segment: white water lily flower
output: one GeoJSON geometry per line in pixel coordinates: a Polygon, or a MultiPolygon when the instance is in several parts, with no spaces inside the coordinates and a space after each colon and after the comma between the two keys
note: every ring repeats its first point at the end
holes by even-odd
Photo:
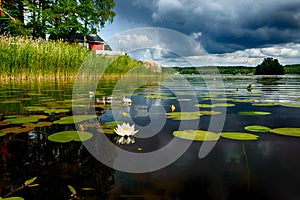
{"type": "Polygon", "coordinates": [[[125,105],[126,104],[130,105],[132,102],[133,101],[129,98],[123,97],[123,101],[125,105]]]}
{"type": "Polygon", "coordinates": [[[121,125],[117,124],[117,128],[114,129],[115,132],[119,137],[116,138],[117,142],[115,143],[122,144],[127,144],[134,143],[135,141],[134,137],[138,130],[134,130],[134,125],[130,126],[129,123],[124,123],[121,125]]]}
{"type": "Polygon", "coordinates": [[[130,126],[129,123],[124,123],[121,125],[117,124],[117,128],[114,129],[114,130],[118,135],[123,137],[124,136],[131,136],[135,135],[138,131],[139,130],[134,130],[134,125],[130,126]]]}

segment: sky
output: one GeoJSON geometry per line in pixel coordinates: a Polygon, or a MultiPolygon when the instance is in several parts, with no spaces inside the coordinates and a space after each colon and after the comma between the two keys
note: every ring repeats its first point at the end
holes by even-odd
{"type": "Polygon", "coordinates": [[[108,24],[98,32],[102,38],[112,45],[114,50],[125,50],[128,54],[136,59],[143,60],[153,60],[169,66],[188,65],[190,64],[199,66],[214,65],[232,65],[255,66],[263,61],[264,58],[271,57],[278,59],[281,64],[300,64],[300,1],[298,0],[221,0],[115,0],[116,4],[114,9],[116,16],[112,24],[108,24]]]}

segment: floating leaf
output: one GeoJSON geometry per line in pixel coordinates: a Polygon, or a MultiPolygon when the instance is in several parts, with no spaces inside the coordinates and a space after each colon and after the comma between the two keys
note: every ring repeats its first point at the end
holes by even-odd
{"type": "Polygon", "coordinates": [[[76,191],[73,186],[69,185],[68,186],[69,189],[73,195],[76,195],[76,191]]]}
{"type": "Polygon", "coordinates": [[[32,115],[30,116],[21,116],[16,118],[8,119],[4,120],[4,122],[7,122],[11,124],[23,124],[33,122],[37,122],[38,120],[47,118],[47,116],[43,115],[32,115]]]}
{"type": "Polygon", "coordinates": [[[176,120],[194,120],[199,118],[202,114],[198,111],[194,112],[176,112],[166,113],[168,119],[169,118],[176,120]]]}
{"type": "Polygon", "coordinates": [[[13,100],[9,100],[5,101],[1,101],[0,103],[3,104],[12,104],[21,103],[21,101],[13,100]]]}
{"type": "Polygon", "coordinates": [[[265,126],[255,125],[250,125],[252,126],[248,126],[244,127],[245,129],[246,130],[254,132],[269,132],[270,130],[270,128],[265,126]]]}
{"type": "Polygon", "coordinates": [[[71,111],[68,109],[48,109],[44,110],[44,112],[49,114],[50,113],[65,113],[71,111]]]}
{"type": "Polygon", "coordinates": [[[42,121],[44,122],[30,123],[23,124],[23,126],[28,127],[45,127],[50,126],[54,123],[50,122],[42,121]]]}
{"type": "Polygon", "coordinates": [[[1,198],[0,196],[0,200],[24,200],[24,198],[20,197],[15,197],[1,198]]]}
{"type": "Polygon", "coordinates": [[[281,106],[289,107],[296,108],[300,108],[300,104],[284,103],[280,103],[281,106]]]}
{"type": "Polygon", "coordinates": [[[290,128],[287,127],[283,128],[279,128],[271,129],[270,132],[275,133],[281,135],[289,136],[300,137],[300,128],[290,128]]]}
{"type": "Polygon", "coordinates": [[[222,114],[222,112],[216,111],[200,111],[200,114],[205,115],[215,115],[222,114]]]}
{"type": "Polygon", "coordinates": [[[240,132],[222,132],[221,135],[221,137],[234,140],[257,140],[259,137],[260,136],[252,134],[240,132]]]}
{"type": "Polygon", "coordinates": [[[221,135],[212,132],[200,130],[184,130],[182,131],[174,131],[173,134],[174,136],[179,138],[188,140],[203,141],[211,141],[218,140],[220,136],[221,135]]]}
{"type": "Polygon", "coordinates": [[[92,138],[93,135],[92,134],[88,132],[78,131],[61,131],[63,132],[58,132],[53,134],[49,136],[48,137],[48,138],[50,141],[64,143],[74,141],[84,141],[89,139],[92,138]]]}
{"type": "Polygon", "coordinates": [[[94,191],[96,189],[92,188],[81,188],[81,190],[88,191],[94,191]]]}
{"type": "Polygon", "coordinates": [[[267,102],[265,103],[255,103],[251,105],[254,106],[262,106],[266,107],[269,106],[267,107],[279,105],[277,103],[273,102],[267,102]]]}
{"type": "Polygon", "coordinates": [[[0,137],[7,135],[1,132],[0,133],[0,137]]]}
{"type": "Polygon", "coordinates": [[[252,116],[263,115],[267,115],[272,114],[270,112],[256,111],[241,111],[237,113],[240,115],[245,115],[252,116]]]}
{"type": "Polygon", "coordinates": [[[105,134],[115,134],[114,129],[110,128],[100,128],[102,129],[97,129],[97,131],[105,134]]]}
{"type": "Polygon", "coordinates": [[[28,107],[24,107],[24,109],[30,112],[42,112],[47,109],[46,107],[42,106],[26,106],[28,107]]]}
{"type": "Polygon", "coordinates": [[[38,100],[40,102],[52,102],[57,100],[53,98],[46,98],[38,100]]]}
{"type": "Polygon", "coordinates": [[[105,128],[113,128],[117,127],[118,124],[122,124],[124,122],[120,121],[112,121],[110,122],[106,122],[100,127],[105,128]]]}
{"type": "Polygon", "coordinates": [[[8,127],[10,128],[6,128],[1,130],[3,134],[12,133],[16,134],[23,133],[30,131],[34,129],[34,127],[8,127]]]}
{"type": "Polygon", "coordinates": [[[96,119],[96,115],[78,115],[74,116],[71,116],[63,117],[58,120],[53,122],[55,124],[71,124],[81,122],[86,120],[95,119],[96,119]]]}
{"type": "Polygon", "coordinates": [[[6,122],[0,121],[0,126],[5,126],[9,124],[10,123],[6,122]]]}
{"type": "Polygon", "coordinates": [[[24,185],[27,186],[34,182],[37,178],[38,177],[33,177],[35,178],[32,178],[28,180],[25,181],[24,185]]]}
{"type": "Polygon", "coordinates": [[[235,99],[232,101],[239,103],[250,103],[256,101],[253,99],[235,99]]]}
{"type": "Polygon", "coordinates": [[[218,103],[214,104],[197,104],[195,105],[196,107],[207,108],[223,107],[234,107],[235,105],[236,104],[224,103],[218,103]]]}

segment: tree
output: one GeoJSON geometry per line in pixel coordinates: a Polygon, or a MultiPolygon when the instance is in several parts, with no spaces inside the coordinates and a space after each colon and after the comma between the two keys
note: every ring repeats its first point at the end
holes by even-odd
{"type": "Polygon", "coordinates": [[[17,35],[30,35],[36,38],[39,37],[45,38],[47,33],[56,35],[59,38],[63,38],[64,35],[73,35],[78,32],[82,33],[83,35],[87,35],[89,33],[95,33],[100,28],[104,27],[107,22],[112,24],[115,14],[113,10],[115,4],[114,0],[5,0],[0,0],[0,33],[7,33],[17,35]],[[25,31],[19,31],[21,30],[27,30],[25,31]]]}
{"type": "Polygon", "coordinates": [[[24,8],[23,1],[21,0],[0,0],[0,34],[10,34],[15,36],[16,35],[27,35],[26,30],[24,24],[24,8]]]}
{"type": "Polygon", "coordinates": [[[279,63],[277,59],[269,58],[265,58],[263,62],[259,65],[256,68],[255,74],[258,75],[280,75],[284,74],[284,67],[279,63]]]}

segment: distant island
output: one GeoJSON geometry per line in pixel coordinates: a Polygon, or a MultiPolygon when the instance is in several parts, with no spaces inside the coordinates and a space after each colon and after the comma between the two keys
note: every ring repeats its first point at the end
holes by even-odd
{"type": "MultiPolygon", "coordinates": [[[[263,62],[259,65],[251,67],[247,66],[216,66],[216,68],[220,74],[226,74],[239,75],[237,74],[246,75],[273,75],[294,74],[300,74],[300,64],[284,65],[284,66],[279,63],[277,59],[269,58],[265,58],[263,62]]],[[[172,67],[171,69],[165,68],[162,70],[166,72],[169,71],[174,70],[181,74],[211,74],[212,72],[212,67],[210,66],[204,66],[200,67],[172,67]]]]}

